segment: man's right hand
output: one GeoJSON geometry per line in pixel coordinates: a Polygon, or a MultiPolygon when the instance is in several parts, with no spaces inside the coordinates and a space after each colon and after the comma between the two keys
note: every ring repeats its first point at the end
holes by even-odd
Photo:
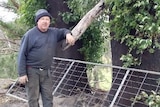
{"type": "Polygon", "coordinates": [[[22,84],[26,84],[28,81],[28,79],[27,75],[26,75],[19,77],[19,82],[22,84]]]}

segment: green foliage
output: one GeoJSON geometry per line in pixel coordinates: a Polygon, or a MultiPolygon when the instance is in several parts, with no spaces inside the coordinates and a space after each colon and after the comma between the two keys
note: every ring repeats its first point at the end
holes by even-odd
{"type": "MultiPolygon", "coordinates": [[[[84,54],[85,60],[94,62],[98,62],[100,61],[100,57],[103,55],[104,51],[104,36],[102,36],[102,29],[104,26],[104,22],[107,20],[101,20],[101,18],[99,18],[99,19],[92,23],[91,25],[86,31],[81,38],[83,42],[83,45],[81,49],[80,48],[80,52],[84,54]]],[[[63,18],[63,19],[66,23],[73,22],[77,22],[91,9],[100,1],[98,0],[91,0],[93,1],[87,0],[68,0],[67,2],[69,9],[70,7],[71,12],[67,12],[62,14],[63,18]]]]}
{"type": "Polygon", "coordinates": [[[87,31],[83,34],[82,38],[83,44],[82,49],[81,47],[80,51],[85,54],[85,59],[88,61],[95,62],[99,62],[100,57],[103,55],[104,51],[103,49],[104,49],[103,45],[104,41],[104,37],[101,35],[101,31],[97,25],[98,24],[93,24],[93,25],[89,27],[87,31]]]}
{"type": "Polygon", "coordinates": [[[38,9],[43,8],[47,8],[46,4],[46,0],[21,0],[20,3],[21,5],[19,10],[20,18],[21,23],[25,23],[27,26],[32,27],[35,25],[35,13],[38,9]]]}
{"type": "Polygon", "coordinates": [[[0,67],[1,65],[0,70],[0,78],[13,78],[13,79],[17,78],[18,74],[17,76],[17,71],[16,62],[17,54],[15,53],[11,53],[13,54],[1,55],[0,56],[0,67]]]}
{"type": "MultiPolygon", "coordinates": [[[[148,51],[153,53],[155,48],[159,48],[159,44],[157,41],[160,32],[159,28],[160,30],[160,1],[158,0],[113,0],[110,4],[110,14],[112,17],[110,20],[110,24],[111,32],[114,32],[114,39],[121,42],[121,43],[125,43],[129,48],[128,54],[129,53],[130,55],[132,51],[136,51],[136,54],[140,54],[139,55],[143,54],[144,50],[148,50],[148,51]]],[[[128,66],[131,66],[129,63],[128,66]]],[[[124,59],[123,57],[122,60],[124,59]]]]}
{"type": "Polygon", "coordinates": [[[76,21],[80,19],[80,16],[78,15],[76,15],[70,12],[67,12],[59,14],[62,16],[63,21],[67,24],[69,24],[69,22],[78,22],[76,21]]]}
{"type": "Polygon", "coordinates": [[[8,0],[8,2],[4,4],[5,6],[6,7],[10,10],[14,12],[15,13],[17,13],[17,11],[19,7],[19,1],[21,0],[8,0]]]}
{"type": "Polygon", "coordinates": [[[145,93],[147,92],[142,91],[141,94],[136,97],[136,101],[140,101],[139,100],[146,102],[144,103],[150,107],[159,107],[160,105],[160,93],[159,92],[157,93],[153,91],[152,90],[150,94],[145,93]]]}
{"type": "Polygon", "coordinates": [[[119,59],[123,61],[123,66],[126,67],[136,65],[140,65],[138,58],[133,57],[132,54],[129,53],[125,55],[121,55],[123,56],[119,59]]]}
{"type": "Polygon", "coordinates": [[[16,21],[14,22],[5,23],[7,22],[0,21],[0,25],[1,31],[2,29],[9,38],[14,38],[12,39],[20,37],[25,33],[23,32],[27,31],[25,30],[29,28],[23,24],[22,24],[16,21]]]}
{"type": "Polygon", "coordinates": [[[74,15],[76,15],[82,17],[96,4],[99,0],[92,0],[92,2],[89,0],[68,0],[67,3],[69,7],[71,10],[72,13],[73,11],[74,15]]]}
{"type": "MultiPolygon", "coordinates": [[[[27,26],[23,23],[19,23],[18,18],[19,20],[18,14],[16,18],[17,19],[7,22],[2,22],[4,21],[0,20],[0,28],[8,38],[12,38],[14,39],[22,36],[26,30],[27,28],[27,26]]],[[[10,11],[14,12],[16,15],[20,4],[19,3],[20,0],[8,0],[8,2],[6,2],[2,3],[3,7],[4,7],[10,11]]]]}

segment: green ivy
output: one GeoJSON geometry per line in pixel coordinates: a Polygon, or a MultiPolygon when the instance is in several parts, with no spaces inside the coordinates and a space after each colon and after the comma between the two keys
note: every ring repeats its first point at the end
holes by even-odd
{"type": "Polygon", "coordinates": [[[76,15],[70,12],[67,12],[59,14],[62,16],[62,20],[67,24],[69,24],[69,22],[75,22],[73,23],[77,22],[78,19],[79,21],[80,17],[79,15],[76,15]]]}
{"type": "Polygon", "coordinates": [[[140,65],[140,61],[139,60],[141,59],[133,57],[132,54],[129,53],[125,55],[120,56],[122,57],[119,59],[123,61],[123,67],[126,67],[136,65],[140,65]]]}
{"type": "Polygon", "coordinates": [[[99,62],[99,60],[103,54],[104,52],[103,48],[104,49],[103,45],[104,41],[103,35],[102,37],[101,33],[101,29],[100,31],[98,26],[97,28],[97,24],[93,24],[93,25],[89,27],[87,31],[83,34],[82,38],[83,44],[82,49],[81,47],[80,51],[85,54],[85,59],[88,61],[95,62],[99,62]]]}
{"type": "MultiPolygon", "coordinates": [[[[134,52],[136,49],[136,54],[140,55],[143,54],[144,50],[146,50],[153,53],[155,48],[159,48],[159,43],[157,42],[160,31],[160,1],[158,0],[113,0],[110,4],[110,14],[112,18],[110,20],[110,24],[111,32],[114,32],[114,39],[123,43],[129,47],[128,53],[131,54],[133,50],[134,52]]],[[[125,58],[121,58],[122,61],[126,61],[125,58]]],[[[134,65],[140,64],[138,63],[134,63],[133,61],[134,65]]],[[[131,66],[129,63],[128,66],[131,66]]]]}
{"type": "MultiPolygon", "coordinates": [[[[100,58],[103,54],[105,50],[104,49],[104,36],[102,36],[102,28],[105,26],[104,23],[106,20],[101,20],[101,18],[100,17],[98,21],[97,18],[85,32],[80,39],[83,41],[83,45],[81,49],[80,50],[81,53],[83,53],[86,61],[99,62],[100,60],[100,58]]],[[[62,14],[63,18],[63,19],[66,23],[73,22],[77,22],[91,9],[100,1],[98,0],[92,0],[92,2],[89,0],[68,0],[67,2],[69,9],[70,7],[71,12],[67,12],[62,14]]]]}
{"type": "Polygon", "coordinates": [[[20,19],[21,23],[25,23],[27,26],[32,27],[35,25],[35,13],[38,9],[43,8],[47,8],[46,4],[46,0],[21,0],[20,3],[21,1],[20,5],[21,4],[19,11],[20,19]]]}
{"type": "Polygon", "coordinates": [[[69,0],[67,1],[68,7],[72,10],[70,11],[74,13],[74,14],[79,16],[82,17],[94,6],[95,6],[95,4],[100,0],[91,0],[93,1],[87,0],[69,0]]]}
{"type": "MultiPolygon", "coordinates": [[[[149,106],[147,107],[159,107],[160,105],[160,92],[155,93],[157,92],[153,91],[152,90],[150,94],[149,94],[144,91],[143,91],[137,96],[136,97],[136,101],[142,101],[147,105],[149,106]]],[[[134,105],[133,103],[132,105],[134,105]]]]}

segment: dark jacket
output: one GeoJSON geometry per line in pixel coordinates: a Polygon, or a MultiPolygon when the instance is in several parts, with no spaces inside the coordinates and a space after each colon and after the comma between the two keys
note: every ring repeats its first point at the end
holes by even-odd
{"type": "Polygon", "coordinates": [[[66,34],[70,32],[70,31],[66,29],[50,28],[49,28],[47,32],[42,32],[36,27],[33,28],[29,30],[29,31],[25,33],[22,39],[21,45],[18,57],[18,70],[19,76],[22,76],[27,74],[26,71],[28,70],[26,70],[28,66],[35,68],[38,68],[49,69],[51,65],[53,58],[54,54],[55,56],[55,51],[57,43],[58,42],[65,38],[66,34]]]}

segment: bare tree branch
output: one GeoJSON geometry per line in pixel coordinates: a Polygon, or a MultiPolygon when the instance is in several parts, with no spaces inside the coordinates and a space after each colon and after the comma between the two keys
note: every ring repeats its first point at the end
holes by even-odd
{"type": "Polygon", "coordinates": [[[2,7],[11,11],[16,12],[17,12],[18,8],[19,10],[19,4],[15,1],[17,0],[10,0],[10,2],[1,2],[0,7],[2,7]]]}
{"type": "Polygon", "coordinates": [[[6,8],[6,9],[10,10],[14,9],[12,7],[8,5],[0,4],[0,7],[6,8]]]}
{"type": "Polygon", "coordinates": [[[5,42],[3,41],[9,42],[13,44],[17,44],[15,45],[20,46],[20,44],[12,40],[8,39],[4,39],[0,38],[0,41],[5,42]]]}
{"type": "Polygon", "coordinates": [[[17,0],[11,0],[11,1],[14,6],[14,8],[15,6],[18,11],[19,8],[19,4],[15,1],[17,0]]]}
{"type": "MultiPolygon", "coordinates": [[[[72,30],[72,32],[71,30],[72,34],[77,41],[80,37],[85,31],[93,21],[93,20],[99,16],[103,10],[105,5],[104,0],[101,0],[97,3],[99,4],[97,4],[84,16],[83,17],[79,22],[72,30]]],[[[68,45],[62,50],[65,50],[71,46],[69,45],[68,45]]]]}

